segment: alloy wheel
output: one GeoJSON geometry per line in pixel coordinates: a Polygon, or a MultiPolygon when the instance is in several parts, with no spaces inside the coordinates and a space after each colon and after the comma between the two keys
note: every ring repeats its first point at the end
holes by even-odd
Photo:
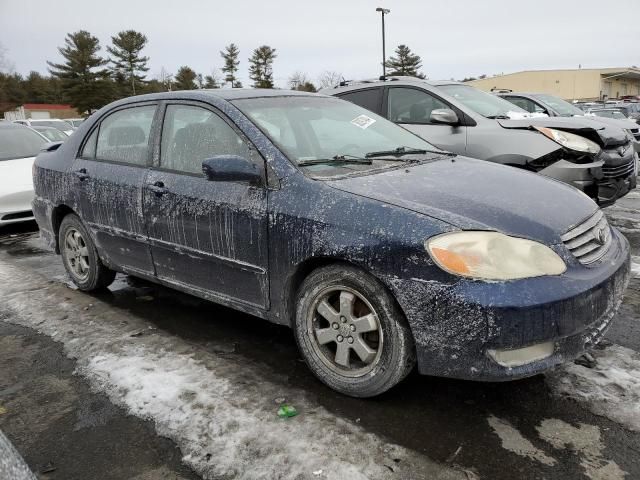
{"type": "Polygon", "coordinates": [[[89,254],[87,246],[81,232],[73,228],[69,228],[66,233],[64,240],[64,256],[70,271],[78,280],[83,281],[88,278],[90,271],[89,254]]]}
{"type": "Polygon", "coordinates": [[[372,371],[379,361],[382,352],[383,334],[378,315],[369,301],[357,291],[345,286],[328,287],[317,294],[309,311],[307,324],[312,346],[323,363],[332,370],[344,376],[355,377],[364,375],[372,371]]]}

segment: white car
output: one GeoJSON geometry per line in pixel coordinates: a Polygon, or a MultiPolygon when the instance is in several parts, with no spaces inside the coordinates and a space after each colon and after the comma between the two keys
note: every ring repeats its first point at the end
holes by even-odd
{"type": "Polygon", "coordinates": [[[32,127],[39,126],[54,127],[68,135],[72,134],[75,128],[71,123],[64,120],[58,119],[23,119],[19,120],[16,120],[13,122],[32,127]]]}
{"type": "Polygon", "coordinates": [[[0,122],[0,226],[7,224],[33,220],[33,216],[31,204],[34,196],[32,173],[33,159],[47,142],[46,138],[30,128],[11,123],[0,122]]]}

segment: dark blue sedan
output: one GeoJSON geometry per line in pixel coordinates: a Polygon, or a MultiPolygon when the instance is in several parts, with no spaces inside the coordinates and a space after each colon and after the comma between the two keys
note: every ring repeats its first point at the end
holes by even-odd
{"type": "Polygon", "coordinates": [[[63,145],[50,145],[35,161],[33,210],[45,240],[60,254],[71,279],[80,289],[88,291],[109,286],[117,271],[144,278],[293,328],[302,355],[317,378],[343,394],[364,397],[380,394],[404,378],[417,362],[420,373],[476,380],[506,380],[532,375],[575,358],[600,339],[618,308],[628,280],[629,248],[626,239],[609,225],[597,205],[576,189],[538,175],[441,151],[404,129],[364,109],[339,99],[300,92],[248,90],[181,91],[133,97],[113,103],[88,118],[63,145]]]}

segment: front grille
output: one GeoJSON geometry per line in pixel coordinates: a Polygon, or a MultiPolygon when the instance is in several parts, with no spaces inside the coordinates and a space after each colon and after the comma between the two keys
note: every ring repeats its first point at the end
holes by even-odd
{"type": "Polygon", "coordinates": [[[604,177],[609,179],[614,178],[625,177],[632,173],[633,173],[635,165],[634,166],[635,156],[633,156],[630,160],[623,164],[615,166],[611,166],[603,165],[602,170],[604,177]]]}
{"type": "Polygon", "coordinates": [[[610,247],[612,242],[612,233],[605,216],[600,209],[594,215],[584,222],[561,236],[561,238],[565,245],[582,265],[587,265],[597,261],[604,256],[610,247]]]}

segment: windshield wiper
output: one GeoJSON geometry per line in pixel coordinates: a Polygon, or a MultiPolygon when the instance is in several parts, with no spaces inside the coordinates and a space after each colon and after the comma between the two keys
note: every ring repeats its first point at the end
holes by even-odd
{"type": "MultiPolygon", "coordinates": [[[[399,147],[393,150],[381,151],[376,151],[365,154],[365,158],[372,158],[390,156],[400,157],[404,155],[410,155],[414,154],[418,155],[430,153],[435,154],[449,156],[456,156],[457,154],[451,152],[438,150],[420,149],[413,148],[409,147],[399,147]]],[[[393,161],[399,161],[414,162],[417,160],[402,160],[399,158],[394,158],[393,161]]]]}
{"type": "Polygon", "coordinates": [[[333,163],[344,164],[362,164],[371,165],[372,161],[367,158],[363,158],[355,156],[343,155],[336,155],[332,158],[299,160],[298,166],[307,166],[323,164],[329,164],[333,163]]]}
{"type": "Polygon", "coordinates": [[[411,154],[424,154],[428,151],[424,149],[418,149],[407,147],[402,146],[392,150],[375,151],[365,154],[365,158],[371,158],[387,156],[399,156],[411,154]]]}

